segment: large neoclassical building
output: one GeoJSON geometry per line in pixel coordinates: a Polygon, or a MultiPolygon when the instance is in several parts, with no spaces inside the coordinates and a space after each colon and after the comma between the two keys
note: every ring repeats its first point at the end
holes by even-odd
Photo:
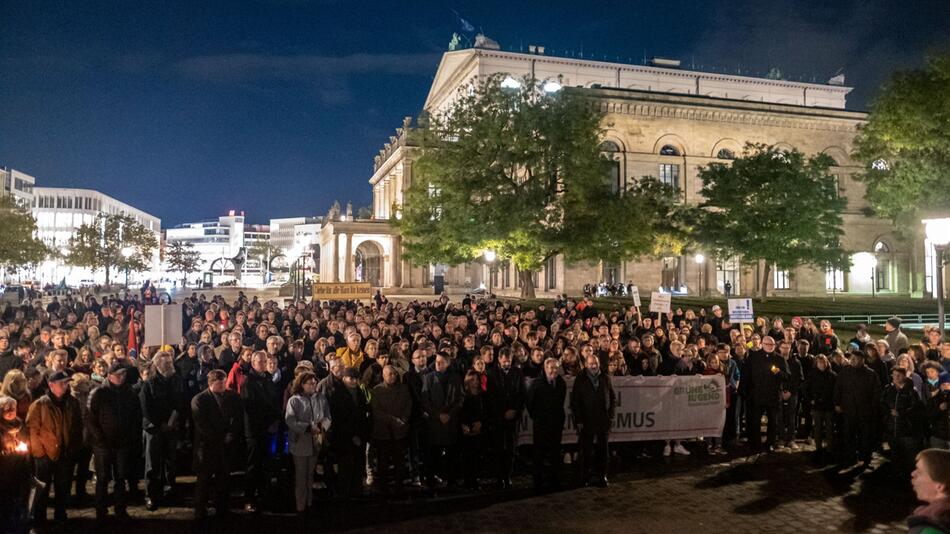
{"type": "MultiPolygon", "coordinates": [[[[449,106],[460,90],[474,80],[498,73],[558,82],[563,87],[582,87],[604,110],[606,133],[602,148],[615,163],[614,174],[618,189],[644,175],[654,176],[679,188],[684,202],[700,202],[698,169],[711,162],[726,162],[740,152],[747,141],[797,149],[807,154],[826,153],[834,159],[839,192],[848,198],[843,246],[853,253],[853,265],[848,272],[826,272],[803,266],[792,271],[774,270],[768,283],[774,295],[822,295],[834,293],[923,295],[932,293],[933,256],[929,244],[898,240],[889,222],[864,216],[864,186],[851,178],[861,167],[849,158],[856,129],[866,118],[865,112],[846,110],[846,96],[852,89],[843,85],[843,76],[822,84],[684,70],[674,61],[656,61],[647,66],[548,56],[541,53],[504,52],[488,40],[486,45],[444,53],[424,106],[435,113],[449,106]]],[[[323,281],[368,281],[391,292],[430,292],[434,275],[444,273],[448,290],[463,291],[489,282],[500,293],[519,293],[519,279],[514,267],[500,258],[493,269],[479,262],[456,266],[415,265],[403,258],[401,240],[389,222],[413,179],[413,159],[419,156],[407,118],[376,156],[370,182],[374,198],[372,219],[355,219],[339,212],[331,213],[321,235],[323,281]]],[[[671,256],[618,263],[567,264],[562,257],[551,258],[537,275],[536,286],[540,293],[579,293],[585,284],[601,282],[633,282],[642,292],[659,288],[678,293],[722,293],[728,281],[734,295],[758,290],[762,265],[741,265],[732,258],[708,258],[699,264],[694,256],[671,256]]],[[[809,225],[809,214],[803,212],[800,224],[809,225]]]]}

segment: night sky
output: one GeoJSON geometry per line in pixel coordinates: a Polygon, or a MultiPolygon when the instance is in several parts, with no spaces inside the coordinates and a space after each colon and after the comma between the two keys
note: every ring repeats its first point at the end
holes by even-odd
{"type": "Polygon", "coordinates": [[[855,89],[849,98],[849,109],[865,109],[881,82],[895,69],[919,67],[925,54],[950,48],[950,4],[947,0],[666,2],[488,1],[449,2],[409,1],[382,2],[281,0],[237,1],[82,1],[0,0],[0,164],[35,175],[38,185],[94,188],[161,217],[164,226],[217,217],[230,209],[244,210],[250,222],[266,222],[267,218],[325,214],[333,200],[352,201],[354,208],[372,203],[368,185],[374,156],[405,116],[418,114],[452,32],[463,30],[457,14],[509,50],[532,44],[546,45],[547,53],[641,62],[644,56],[676,57],[697,69],[758,75],[776,66],[790,79],[825,81],[841,70],[855,89]]]}

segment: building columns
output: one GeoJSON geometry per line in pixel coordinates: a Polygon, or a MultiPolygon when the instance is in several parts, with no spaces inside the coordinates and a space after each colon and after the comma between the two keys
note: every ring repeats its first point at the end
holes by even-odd
{"type": "Polygon", "coordinates": [[[353,268],[353,233],[346,233],[346,249],[344,282],[352,282],[354,277],[353,268]]]}
{"type": "Polygon", "coordinates": [[[401,248],[401,236],[397,235],[392,238],[391,244],[392,248],[390,259],[391,272],[391,287],[402,287],[402,271],[401,248]]]}
{"type": "Polygon", "coordinates": [[[332,282],[340,282],[339,269],[339,249],[339,234],[334,234],[333,239],[333,248],[331,257],[333,261],[332,262],[332,282]]]}

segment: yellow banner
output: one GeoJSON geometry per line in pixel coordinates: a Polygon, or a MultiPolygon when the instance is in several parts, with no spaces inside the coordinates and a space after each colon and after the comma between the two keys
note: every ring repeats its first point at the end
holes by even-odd
{"type": "Polygon", "coordinates": [[[372,298],[372,287],[370,282],[354,282],[352,283],[316,283],[312,284],[313,292],[313,298],[321,300],[368,300],[372,298]]]}

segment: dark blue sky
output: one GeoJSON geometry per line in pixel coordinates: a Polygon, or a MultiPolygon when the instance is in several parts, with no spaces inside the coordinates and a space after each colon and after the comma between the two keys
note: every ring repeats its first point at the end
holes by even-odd
{"type": "Polygon", "coordinates": [[[239,1],[88,1],[0,0],[0,164],[35,175],[39,185],[95,188],[163,218],[163,226],[218,216],[229,209],[245,210],[250,221],[263,222],[272,217],[324,214],[333,200],[368,206],[373,156],[406,115],[417,115],[452,32],[462,29],[452,9],[509,50],[529,43],[546,45],[549,54],[568,50],[588,56],[641,60],[644,55],[674,56],[705,70],[760,73],[777,66],[788,78],[824,81],[841,69],[855,88],[848,107],[863,110],[876,89],[895,69],[919,66],[925,54],[950,47],[950,3],[946,0],[805,1],[653,2],[504,1],[398,2],[275,0],[239,1]]]}

